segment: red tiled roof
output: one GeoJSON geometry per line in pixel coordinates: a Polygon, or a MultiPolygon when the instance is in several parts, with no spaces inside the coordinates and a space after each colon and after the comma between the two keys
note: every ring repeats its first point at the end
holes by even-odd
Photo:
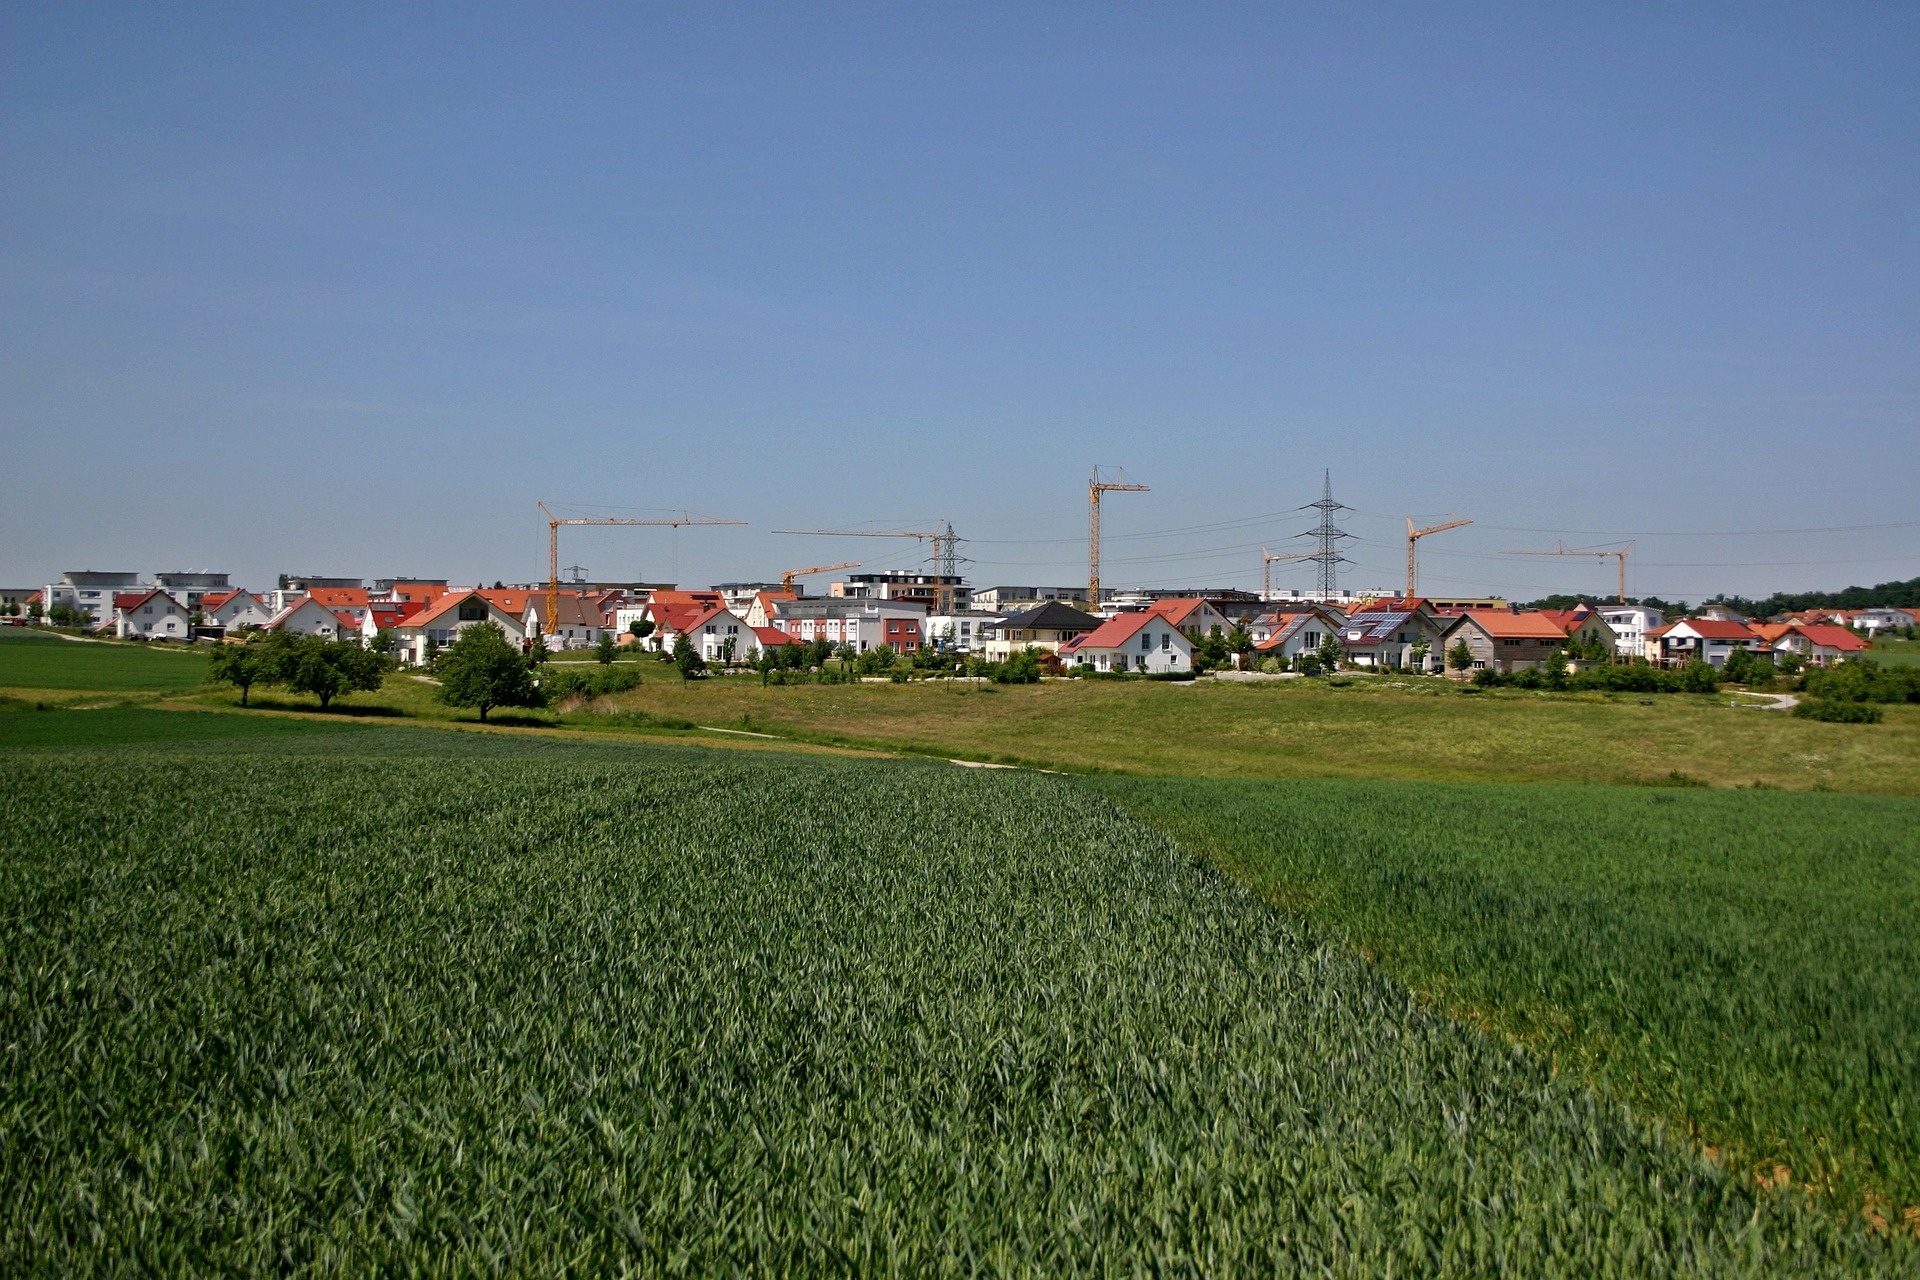
{"type": "Polygon", "coordinates": [[[1171,598],[1155,601],[1146,612],[1163,616],[1177,627],[1207,603],[1202,598],[1171,598]]]}
{"type": "Polygon", "coordinates": [[[1678,626],[1684,625],[1694,631],[1700,637],[1706,639],[1735,640],[1755,638],[1755,634],[1745,623],[1701,618],[1686,618],[1673,625],[1678,626]]]}
{"type": "Polygon", "coordinates": [[[328,609],[353,608],[365,609],[369,603],[369,594],[365,588],[315,588],[306,593],[308,597],[321,606],[328,609]]]}
{"type": "Polygon", "coordinates": [[[428,604],[451,590],[447,585],[436,583],[404,582],[393,582],[388,592],[396,603],[411,603],[428,604]]]}
{"type": "Polygon", "coordinates": [[[523,613],[516,613],[507,609],[491,597],[512,593],[469,590],[447,592],[426,607],[404,619],[399,625],[407,627],[420,627],[438,620],[454,610],[465,601],[476,597],[485,601],[495,609],[508,616],[518,628],[522,623],[523,613]]]}
{"type": "Polygon", "coordinates": [[[1538,612],[1516,613],[1503,611],[1471,609],[1464,615],[1495,639],[1564,639],[1567,633],[1551,619],[1538,612]]]}
{"type": "Polygon", "coordinates": [[[1798,624],[1793,628],[1814,644],[1838,649],[1844,652],[1860,652],[1866,649],[1866,642],[1844,627],[1828,624],[1798,624]]]}
{"type": "Polygon", "coordinates": [[[1072,639],[1062,646],[1063,652],[1092,648],[1120,648],[1144,626],[1153,620],[1172,621],[1168,616],[1155,610],[1117,614],[1093,631],[1072,639]]]}
{"type": "Polygon", "coordinates": [[[776,627],[758,627],[752,629],[763,647],[802,643],[798,639],[776,627]]]}
{"type": "Polygon", "coordinates": [[[136,608],[155,595],[162,594],[157,588],[145,592],[131,593],[115,593],[113,597],[113,606],[116,610],[136,608]]]}
{"type": "MultiPolygon", "coordinates": [[[[539,593],[529,589],[480,589],[472,593],[464,592],[454,593],[463,597],[469,594],[477,594],[517,620],[524,617],[529,599],[539,593]]],[[[447,597],[443,596],[433,602],[436,606],[447,597]]]]}

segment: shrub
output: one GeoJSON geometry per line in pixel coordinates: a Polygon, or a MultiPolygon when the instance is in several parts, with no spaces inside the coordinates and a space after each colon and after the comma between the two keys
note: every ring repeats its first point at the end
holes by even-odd
{"type": "Polygon", "coordinates": [[[1884,714],[1880,706],[1862,701],[1837,701],[1812,700],[1801,702],[1793,708],[1793,716],[1825,722],[1866,724],[1881,723],[1884,714]]]}

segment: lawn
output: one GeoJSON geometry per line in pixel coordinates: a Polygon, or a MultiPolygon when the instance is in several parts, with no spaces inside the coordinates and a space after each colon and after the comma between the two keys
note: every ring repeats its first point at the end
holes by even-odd
{"type": "Polygon", "coordinates": [[[686,1272],[1733,1275],[1899,1274],[1916,1261],[1912,1242],[1875,1236],[1730,1173],[1524,1052],[1423,1006],[1385,975],[1078,783],[1032,773],[371,727],[246,741],[7,751],[0,765],[0,1269],[19,1274],[77,1271],[686,1272]]]}
{"type": "Polygon", "coordinates": [[[1303,915],[1442,1007],[1508,1037],[1635,1108],[1661,1117],[1749,1177],[1786,1178],[1816,1190],[1840,1211],[1920,1222],[1920,996],[1911,976],[1920,969],[1920,799],[1597,787],[1091,779],[1089,784],[1225,867],[1283,908],[1303,915]]]}
{"type": "Polygon", "coordinates": [[[110,693],[171,692],[193,689],[203,683],[206,668],[205,649],[68,639],[24,628],[0,627],[0,689],[15,691],[86,691],[110,693]]]}
{"type": "Polygon", "coordinates": [[[1888,665],[1920,665],[1920,640],[1907,639],[1900,637],[1883,637],[1872,640],[1867,657],[1888,665]]]}

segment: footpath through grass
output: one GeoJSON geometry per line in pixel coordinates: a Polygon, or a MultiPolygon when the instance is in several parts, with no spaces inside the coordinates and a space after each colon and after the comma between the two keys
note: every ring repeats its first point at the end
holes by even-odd
{"type": "Polygon", "coordinates": [[[1810,1186],[1838,1211],[1920,1228],[1920,912],[1920,800],[1762,792],[1319,782],[1265,783],[1097,779],[1090,784],[1233,870],[1260,892],[1367,952],[1384,971],[1635,1106],[1666,1118],[1745,1176],[1810,1186]]]}
{"type": "Polygon", "coordinates": [[[1901,1274],[1916,1254],[1731,1177],[1513,1049],[1416,1004],[1403,990],[1081,786],[1031,774],[371,728],[174,746],[0,752],[0,1271],[635,1271],[1551,1275],[1580,1276],[1901,1274]]]}

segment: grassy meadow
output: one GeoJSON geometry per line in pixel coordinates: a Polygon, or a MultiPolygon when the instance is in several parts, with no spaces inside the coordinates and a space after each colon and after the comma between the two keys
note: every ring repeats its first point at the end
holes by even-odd
{"type": "Polygon", "coordinates": [[[1911,978],[1920,968],[1919,799],[1836,795],[1543,786],[1092,779],[1089,784],[1234,874],[1284,910],[1307,918],[1453,1014],[1524,1045],[1559,1069],[1664,1120],[1746,1176],[1809,1186],[1839,1212],[1920,1219],[1920,993],[1911,978]]]}
{"type": "MultiPolygon", "coordinates": [[[[901,761],[858,761],[355,726],[171,745],[0,746],[0,1270],[21,1274],[87,1270],[724,1272],[1711,1275],[1901,1275],[1920,1245],[1874,1233],[1700,1158],[1690,1144],[1551,1071],[1548,1060],[1424,1006],[1378,968],[1074,780],[901,761]]],[[[38,712],[51,723],[106,713],[38,712]]]]}
{"type": "Polygon", "coordinates": [[[0,627],[0,687],[17,697],[46,693],[62,696],[81,691],[96,693],[178,692],[202,685],[206,669],[206,649],[181,646],[129,644],[70,639],[31,628],[0,627]]]}

